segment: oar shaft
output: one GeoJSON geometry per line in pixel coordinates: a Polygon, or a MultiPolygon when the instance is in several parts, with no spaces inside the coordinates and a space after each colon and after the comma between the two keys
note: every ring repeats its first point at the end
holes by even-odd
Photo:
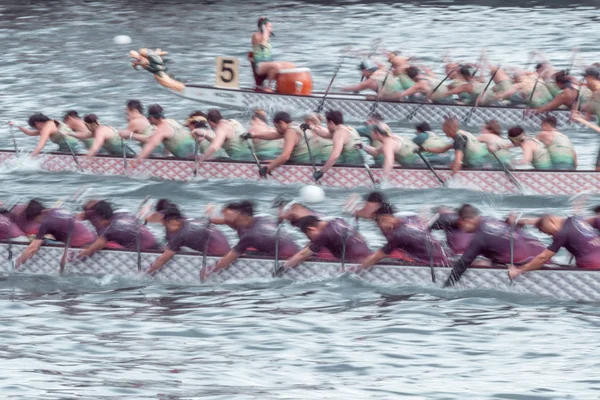
{"type": "Polygon", "coordinates": [[[125,173],[127,173],[128,166],[127,164],[126,147],[124,138],[121,138],[121,145],[123,160],[123,162],[125,173]]]}
{"type": "Polygon", "coordinates": [[[446,186],[446,182],[441,178],[432,166],[427,158],[419,151],[417,153],[419,156],[424,162],[428,168],[440,182],[443,186],[446,186]]]}
{"type": "Polygon", "coordinates": [[[246,143],[249,150],[256,164],[259,171],[261,170],[262,166],[260,163],[260,161],[257,156],[250,142],[250,139],[248,139],[246,143]]]}
{"type": "Polygon", "coordinates": [[[84,171],[80,164],[76,155],[65,136],[63,135],[62,134],[62,139],[69,150],[80,172],[84,172],[84,171]]]}
{"type": "Polygon", "coordinates": [[[197,176],[198,168],[199,148],[198,138],[194,138],[194,159],[193,176],[195,177],[197,176]]]}
{"type": "Polygon", "coordinates": [[[303,135],[309,156],[313,169],[313,173],[317,171],[315,160],[312,152],[307,133],[306,132],[307,128],[301,128],[303,132],[303,135]]]}
{"type": "Polygon", "coordinates": [[[344,60],[344,56],[342,56],[342,58],[338,64],[338,65],[327,88],[327,89],[316,110],[317,113],[321,113],[324,107],[326,99],[332,87],[334,81],[339,71],[340,70],[344,60]]]}
{"type": "Polygon", "coordinates": [[[18,151],[18,149],[14,132],[14,128],[13,125],[9,125],[9,131],[11,135],[14,148],[16,154],[18,151]]]}
{"type": "MultiPolygon", "coordinates": [[[[424,100],[422,103],[415,107],[413,111],[412,111],[407,115],[406,120],[409,121],[413,119],[417,113],[420,108],[427,104],[424,100]]],[[[428,98],[432,98],[431,97],[442,85],[450,76],[454,70],[454,69],[447,74],[433,90],[428,96],[428,98]]]]}
{"type": "Polygon", "coordinates": [[[490,151],[490,152],[499,164],[502,169],[511,182],[515,185],[521,194],[524,194],[524,190],[521,184],[520,183],[516,178],[512,172],[510,172],[506,166],[499,158],[496,153],[497,152],[490,151]]]}

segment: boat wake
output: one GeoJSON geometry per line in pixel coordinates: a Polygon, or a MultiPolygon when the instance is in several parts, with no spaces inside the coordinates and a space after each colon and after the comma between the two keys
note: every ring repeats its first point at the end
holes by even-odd
{"type": "Polygon", "coordinates": [[[43,169],[42,167],[43,161],[43,156],[35,158],[30,157],[31,153],[22,151],[15,153],[15,156],[10,158],[0,165],[0,174],[10,173],[14,171],[28,171],[37,172],[43,169]]]}

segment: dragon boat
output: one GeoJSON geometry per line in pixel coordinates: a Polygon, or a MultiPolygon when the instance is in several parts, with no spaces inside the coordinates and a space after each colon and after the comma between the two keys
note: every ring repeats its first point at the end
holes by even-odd
{"type": "MultiPolygon", "coordinates": [[[[44,153],[38,157],[41,169],[56,172],[60,171],[79,172],[96,175],[118,175],[127,176],[137,179],[158,179],[182,181],[191,181],[201,179],[239,179],[257,181],[261,180],[256,163],[236,161],[207,161],[196,165],[193,159],[187,159],[171,157],[134,160],[111,156],[77,157],[77,161],[70,153],[44,153]]],[[[511,177],[501,170],[462,170],[451,181],[450,188],[474,190],[497,194],[521,194],[518,184],[523,188],[525,194],[538,195],[573,195],[579,193],[600,193],[600,172],[592,171],[546,171],[516,170],[511,172],[511,177]]],[[[404,168],[397,167],[392,170],[385,187],[395,188],[418,189],[438,188],[442,186],[438,176],[443,180],[449,179],[451,171],[447,168],[436,168],[437,177],[430,169],[404,168]]],[[[364,166],[350,165],[336,165],[318,182],[324,186],[342,188],[374,187],[374,183],[364,166]]],[[[305,184],[312,183],[313,166],[304,164],[285,164],[277,169],[263,181],[281,184],[305,184]]],[[[7,150],[0,150],[0,164],[8,165],[17,164],[22,154],[7,150]]],[[[373,166],[370,170],[375,181],[383,179],[383,169],[373,166]]]]}
{"type": "MultiPolygon", "coordinates": [[[[209,276],[206,282],[201,281],[201,268],[216,264],[217,257],[205,257],[197,253],[180,253],[152,276],[141,273],[159,256],[160,252],[145,252],[139,253],[122,250],[103,250],[82,262],[68,264],[61,270],[59,262],[64,252],[64,245],[46,245],[28,262],[15,269],[12,262],[26,248],[27,243],[0,242],[0,276],[20,274],[26,275],[69,276],[112,276],[182,285],[215,284],[265,282],[275,279],[284,279],[296,281],[315,281],[333,279],[347,273],[352,266],[333,261],[310,260],[291,270],[282,270],[281,264],[272,259],[246,256],[239,259],[228,268],[209,276]]],[[[547,268],[525,274],[510,282],[505,267],[473,267],[466,271],[457,287],[461,289],[518,293],[553,297],[567,300],[600,301],[600,270],[587,270],[568,267],[547,268]]],[[[408,287],[441,288],[452,268],[398,263],[384,262],[354,276],[371,284],[389,287],[408,287]]],[[[75,256],[80,250],[69,249],[69,257],[75,256]]]]}

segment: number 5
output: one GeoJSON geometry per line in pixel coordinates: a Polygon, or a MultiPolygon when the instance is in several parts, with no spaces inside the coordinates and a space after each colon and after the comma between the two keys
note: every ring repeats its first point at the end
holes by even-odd
{"type": "Polygon", "coordinates": [[[218,57],[216,60],[217,73],[216,80],[216,86],[220,87],[231,88],[239,88],[239,61],[237,58],[229,57],[218,57]]]}

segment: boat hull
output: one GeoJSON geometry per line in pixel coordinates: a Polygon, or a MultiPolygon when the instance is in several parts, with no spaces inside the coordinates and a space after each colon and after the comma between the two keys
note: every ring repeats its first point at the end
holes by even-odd
{"type": "MultiPolygon", "coordinates": [[[[209,161],[198,165],[197,176],[194,176],[194,161],[189,159],[165,158],[156,158],[144,160],[128,160],[126,169],[122,158],[106,156],[88,157],[77,157],[85,174],[102,175],[120,175],[140,179],[158,178],[167,180],[188,181],[198,179],[242,179],[256,181],[260,180],[256,164],[247,162],[219,161],[209,161]]],[[[514,171],[513,174],[525,189],[527,194],[538,195],[571,195],[582,192],[600,193],[600,173],[593,171],[514,171]]],[[[469,189],[498,194],[518,194],[519,190],[502,171],[488,170],[463,170],[456,175],[451,186],[460,189],[469,189]]],[[[372,187],[373,183],[363,166],[335,166],[319,181],[323,186],[343,188],[372,187]]],[[[388,180],[389,187],[411,189],[440,188],[440,181],[427,169],[394,168],[388,180]]],[[[307,184],[312,182],[312,167],[308,165],[295,165],[287,164],[275,170],[265,181],[283,184],[307,184]]],[[[41,169],[56,172],[62,171],[79,172],[78,167],[71,154],[47,153],[39,157],[41,169]]],[[[0,164],[10,165],[15,162],[17,157],[14,151],[0,150],[0,164]]],[[[450,178],[450,169],[437,169],[439,176],[443,179],[450,178]]],[[[371,169],[376,179],[383,179],[382,168],[374,167],[371,169]]]]}
{"type": "MultiPolygon", "coordinates": [[[[463,276],[457,288],[463,289],[507,292],[547,296],[570,300],[600,301],[600,270],[586,270],[571,268],[544,269],[522,275],[511,284],[504,268],[470,268],[463,276]]],[[[137,255],[134,251],[103,250],[82,262],[67,265],[62,275],[71,276],[115,276],[143,280],[157,280],[168,284],[196,285],[201,283],[200,276],[202,255],[187,253],[177,255],[153,276],[142,275],[138,272],[137,255]]],[[[428,266],[393,264],[378,265],[354,277],[375,285],[403,287],[441,288],[452,269],[443,267],[434,267],[435,283],[432,279],[432,269],[428,266]]],[[[65,249],[61,246],[43,246],[31,260],[15,271],[10,263],[26,248],[26,244],[14,244],[0,241],[0,276],[19,274],[59,276],[60,272],[59,262],[65,249]]],[[[273,280],[274,259],[242,257],[227,269],[209,277],[207,284],[244,283],[273,280]]],[[[308,261],[291,270],[284,271],[280,278],[298,281],[314,281],[332,279],[344,274],[340,263],[328,261],[308,261]]],[[[160,252],[145,252],[140,254],[142,270],[148,268],[160,252]]],[[[207,256],[207,266],[214,265],[218,258],[207,256]]],[[[70,256],[76,255],[79,250],[71,249],[70,256]]]]}
{"type": "MultiPolygon", "coordinates": [[[[477,107],[458,105],[427,104],[406,102],[392,102],[380,101],[377,110],[388,123],[408,123],[413,124],[426,121],[432,124],[441,124],[446,115],[456,116],[464,125],[480,126],[491,120],[495,119],[504,125],[513,125],[518,124],[526,128],[539,128],[543,116],[537,115],[526,115],[524,108],[512,107],[477,107]]],[[[183,91],[169,90],[174,94],[188,99],[215,106],[245,111],[257,108],[261,108],[272,114],[279,111],[288,111],[293,115],[314,111],[319,106],[324,93],[315,93],[308,96],[258,92],[246,89],[227,89],[195,84],[186,84],[183,91]]],[[[374,102],[361,95],[331,94],[327,96],[325,109],[333,109],[342,111],[346,120],[351,121],[363,121],[370,112],[374,102]]],[[[559,128],[578,124],[569,121],[569,112],[564,110],[549,113],[557,118],[559,128]]]]}

